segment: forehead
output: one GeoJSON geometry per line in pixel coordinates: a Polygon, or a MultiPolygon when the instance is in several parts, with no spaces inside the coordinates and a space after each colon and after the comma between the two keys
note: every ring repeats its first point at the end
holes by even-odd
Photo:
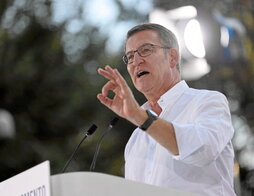
{"type": "Polygon", "coordinates": [[[125,48],[126,52],[130,51],[135,50],[142,45],[146,43],[157,44],[157,45],[161,44],[161,42],[160,40],[157,32],[153,30],[144,30],[139,32],[138,32],[133,35],[127,40],[125,48]]]}

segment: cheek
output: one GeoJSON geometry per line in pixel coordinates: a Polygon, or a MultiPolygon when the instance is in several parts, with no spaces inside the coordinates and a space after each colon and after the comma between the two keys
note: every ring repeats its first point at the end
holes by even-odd
{"type": "Polygon", "coordinates": [[[128,66],[127,69],[128,72],[131,77],[132,79],[134,75],[134,68],[130,66],[128,66]]]}

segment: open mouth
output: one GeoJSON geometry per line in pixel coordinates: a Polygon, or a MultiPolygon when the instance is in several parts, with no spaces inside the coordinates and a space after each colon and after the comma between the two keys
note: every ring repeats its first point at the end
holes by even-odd
{"type": "Polygon", "coordinates": [[[149,72],[145,71],[141,71],[137,73],[137,77],[139,78],[147,74],[149,74],[149,72]]]}

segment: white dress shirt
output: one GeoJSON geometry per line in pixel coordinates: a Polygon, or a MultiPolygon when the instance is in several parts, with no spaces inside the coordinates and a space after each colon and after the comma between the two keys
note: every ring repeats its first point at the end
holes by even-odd
{"type": "MultiPolygon", "coordinates": [[[[159,117],[172,123],[174,127],[179,151],[179,156],[172,155],[169,151],[158,143],[145,132],[138,128],[134,131],[127,144],[125,150],[125,178],[132,180],[164,187],[211,196],[235,196],[233,185],[233,175],[234,153],[231,141],[234,131],[232,126],[230,113],[227,100],[224,95],[216,91],[200,90],[189,88],[185,81],[181,81],[160,97],[158,103],[162,109],[162,111],[159,117]]],[[[146,102],[142,107],[146,109],[150,108],[146,102]]]]}

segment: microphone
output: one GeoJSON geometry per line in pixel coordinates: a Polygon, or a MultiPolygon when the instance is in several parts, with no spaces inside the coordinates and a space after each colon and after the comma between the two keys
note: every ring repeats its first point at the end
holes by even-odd
{"type": "Polygon", "coordinates": [[[91,135],[96,131],[97,127],[94,123],[88,130],[85,134],[85,135],[80,142],[74,151],[69,159],[66,163],[63,169],[62,168],[62,172],[63,174],[66,170],[69,164],[73,159],[74,156],[82,143],[87,137],[91,135]]]}
{"type": "Polygon", "coordinates": [[[90,171],[94,171],[96,163],[97,157],[99,152],[100,146],[104,137],[105,137],[114,126],[118,121],[120,119],[116,117],[113,119],[112,119],[107,129],[102,135],[99,140],[96,147],[95,153],[93,159],[93,160],[90,167],[90,171]]]}

